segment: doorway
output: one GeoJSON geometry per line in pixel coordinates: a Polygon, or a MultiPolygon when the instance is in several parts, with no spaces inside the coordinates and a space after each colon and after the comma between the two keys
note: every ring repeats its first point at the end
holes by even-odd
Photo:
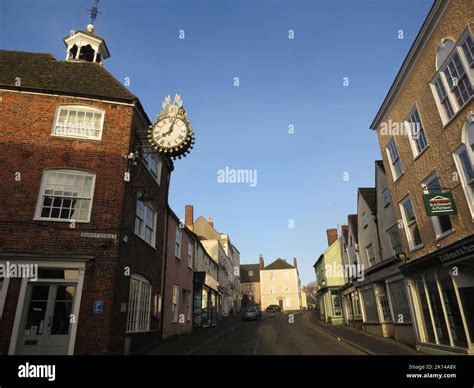
{"type": "Polygon", "coordinates": [[[20,323],[20,327],[15,354],[20,355],[64,355],[68,354],[68,349],[71,332],[71,327],[72,317],[77,286],[75,283],[53,283],[29,282],[27,286],[25,297],[25,302],[20,323]]]}
{"type": "Polygon", "coordinates": [[[279,299],[278,303],[279,301],[279,305],[280,309],[282,312],[284,309],[283,299],[279,299]]]}

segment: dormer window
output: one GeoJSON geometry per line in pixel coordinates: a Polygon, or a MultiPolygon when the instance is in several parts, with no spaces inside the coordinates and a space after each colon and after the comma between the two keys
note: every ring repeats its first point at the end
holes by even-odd
{"type": "Polygon", "coordinates": [[[70,105],[72,106],[60,106],[58,109],[55,122],[53,128],[52,134],[56,136],[79,138],[84,139],[101,140],[104,118],[104,111],[88,106],[70,105]]]}

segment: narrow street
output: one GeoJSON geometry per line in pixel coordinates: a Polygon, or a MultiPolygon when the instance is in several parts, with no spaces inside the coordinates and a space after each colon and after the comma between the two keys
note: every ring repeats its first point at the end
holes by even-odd
{"type": "Polygon", "coordinates": [[[203,355],[342,355],[365,354],[347,344],[340,343],[309,322],[309,316],[301,313],[294,314],[294,323],[289,323],[289,315],[285,313],[266,315],[259,321],[243,322],[234,318],[234,322],[228,322],[229,326],[223,330],[210,336],[205,335],[199,340],[191,335],[186,338],[171,339],[148,354],[170,354],[169,349],[174,354],[203,355]]]}

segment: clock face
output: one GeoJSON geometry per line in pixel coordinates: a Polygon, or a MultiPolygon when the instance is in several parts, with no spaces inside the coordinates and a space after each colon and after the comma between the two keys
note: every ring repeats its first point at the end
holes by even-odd
{"type": "Polygon", "coordinates": [[[175,116],[167,114],[160,116],[158,121],[154,126],[150,127],[148,138],[155,149],[162,153],[174,158],[184,156],[187,154],[194,143],[194,135],[190,124],[182,107],[175,116]]]}
{"type": "Polygon", "coordinates": [[[154,128],[152,132],[152,137],[155,142],[160,148],[172,150],[174,148],[182,146],[187,141],[188,133],[188,127],[184,121],[176,117],[167,117],[157,123],[154,128]]]}

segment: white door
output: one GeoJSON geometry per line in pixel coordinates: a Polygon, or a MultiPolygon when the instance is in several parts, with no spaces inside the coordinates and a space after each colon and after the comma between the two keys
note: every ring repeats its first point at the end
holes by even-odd
{"type": "Polygon", "coordinates": [[[76,292],[76,284],[50,283],[30,282],[27,287],[22,315],[15,354],[22,355],[66,355],[68,350],[71,327],[71,316],[73,309],[76,292]]]}

